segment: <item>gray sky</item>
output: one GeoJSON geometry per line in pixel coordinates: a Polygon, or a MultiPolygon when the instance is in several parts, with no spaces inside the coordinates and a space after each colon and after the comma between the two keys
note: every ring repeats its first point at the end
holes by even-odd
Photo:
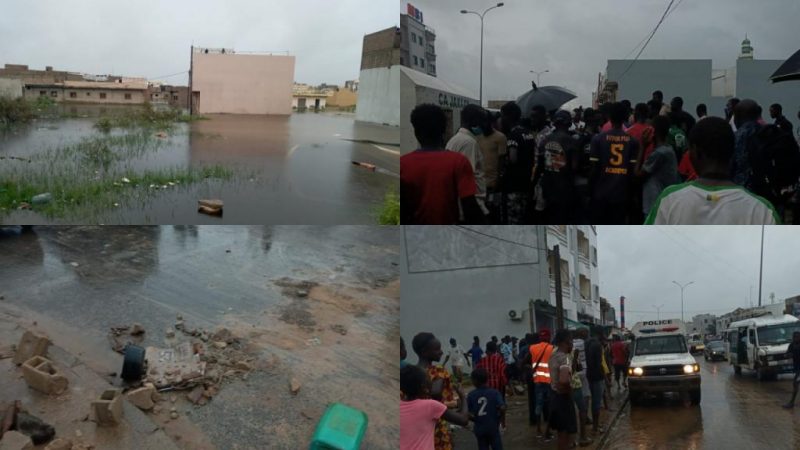
{"type": "MultiPolygon", "coordinates": [[[[393,0],[339,0],[333,2],[314,0],[217,0],[185,0],[121,2],[102,0],[4,0],[0,17],[0,64],[15,63],[42,69],[47,65],[66,70],[100,74],[112,73],[130,76],[158,77],[188,70],[191,43],[198,46],[234,48],[241,51],[288,51],[297,56],[295,81],[315,84],[324,82],[341,84],[359,76],[363,35],[400,24],[393,0]]],[[[187,84],[186,74],[164,80],[174,84],[187,84]]]]}
{"type": "MultiPolygon", "coordinates": [[[[578,99],[570,104],[591,106],[591,92],[596,90],[598,72],[605,72],[607,59],[622,59],[648,35],[666,9],[670,0],[507,0],[504,7],[490,11],[485,19],[484,68],[484,99],[513,99],[530,88],[531,70],[541,71],[549,69],[551,73],[541,75],[541,84],[565,86],[578,94],[578,99]]],[[[676,0],[678,7],[664,22],[640,58],[645,59],[695,58],[712,59],[714,68],[734,67],[745,33],[751,39],[756,59],[786,59],[799,48],[796,26],[800,11],[800,3],[796,0],[742,1],[720,0],[676,0]]],[[[474,92],[478,99],[480,42],[480,19],[474,15],[460,15],[461,8],[481,12],[498,2],[486,0],[418,0],[411,3],[423,12],[425,23],[436,30],[437,71],[440,78],[460,85],[474,92]]],[[[401,10],[405,11],[406,1],[401,1],[401,10]]]]}
{"type": "MultiPolygon", "coordinates": [[[[598,228],[598,262],[601,296],[607,298],[616,309],[619,321],[619,296],[626,296],[626,326],[630,327],[637,321],[656,317],[656,306],[662,305],[661,318],[680,318],[680,290],[672,281],[683,284],[695,281],[684,290],[685,317],[688,322],[693,315],[705,312],[720,315],[739,307],[747,306],[752,285],[752,303],[757,306],[761,230],[759,226],[603,226],[598,228]]],[[[763,292],[762,296],[764,305],[770,303],[769,295],[774,292],[776,301],[800,294],[797,278],[800,267],[800,227],[788,226],[765,227],[763,292]]]]}

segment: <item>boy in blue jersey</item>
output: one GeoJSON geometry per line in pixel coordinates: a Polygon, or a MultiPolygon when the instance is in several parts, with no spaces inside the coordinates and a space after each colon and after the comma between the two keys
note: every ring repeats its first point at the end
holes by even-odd
{"type": "Polygon", "coordinates": [[[485,369],[480,368],[471,372],[471,379],[476,389],[469,393],[467,397],[468,409],[471,419],[474,423],[473,430],[477,440],[479,450],[502,450],[502,441],[500,433],[500,426],[505,427],[505,416],[506,406],[501,395],[497,390],[487,387],[488,375],[485,369]]]}

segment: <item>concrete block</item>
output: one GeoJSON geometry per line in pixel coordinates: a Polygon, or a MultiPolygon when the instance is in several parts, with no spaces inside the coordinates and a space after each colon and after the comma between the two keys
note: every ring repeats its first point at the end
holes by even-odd
{"type": "Polygon", "coordinates": [[[98,400],[92,402],[91,407],[98,426],[115,426],[121,422],[123,414],[121,392],[115,389],[111,389],[103,392],[98,400]]]}
{"type": "Polygon", "coordinates": [[[16,431],[8,431],[3,434],[2,440],[0,440],[0,450],[32,450],[34,447],[31,439],[27,436],[16,431]]]}
{"type": "Polygon", "coordinates": [[[48,348],[50,344],[50,340],[46,336],[29,331],[26,331],[22,336],[17,346],[15,355],[13,361],[15,365],[20,365],[34,356],[45,356],[48,348]]]}
{"type": "Polygon", "coordinates": [[[68,379],[57,370],[51,361],[41,356],[34,356],[23,363],[22,368],[24,378],[29,387],[46,394],[53,394],[57,395],[63,393],[68,388],[68,379]]]}
{"type": "Polygon", "coordinates": [[[129,392],[126,395],[129,401],[141,410],[149,410],[153,408],[154,404],[153,398],[156,392],[155,388],[152,384],[148,386],[142,387],[129,392]]]}

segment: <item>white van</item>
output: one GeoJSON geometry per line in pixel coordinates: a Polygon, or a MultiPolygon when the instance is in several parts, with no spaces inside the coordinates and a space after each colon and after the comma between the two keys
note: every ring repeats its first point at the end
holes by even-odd
{"type": "Polygon", "coordinates": [[[631,405],[637,405],[646,392],[678,392],[689,395],[692,405],[699,405],[701,397],[700,382],[700,368],[695,359],[690,353],[685,336],[685,325],[679,319],[667,319],[665,320],[645,321],[636,323],[632,330],[635,339],[632,347],[630,365],[628,371],[629,397],[631,405]]]}
{"type": "Polygon", "coordinates": [[[776,379],[779,373],[793,373],[793,363],[791,356],[787,354],[789,344],[792,340],[793,332],[800,331],[800,319],[790,315],[775,316],[769,315],[760,317],[747,319],[731,323],[725,333],[728,352],[728,358],[736,374],[741,374],[742,368],[755,371],[759,380],[776,379]]]}

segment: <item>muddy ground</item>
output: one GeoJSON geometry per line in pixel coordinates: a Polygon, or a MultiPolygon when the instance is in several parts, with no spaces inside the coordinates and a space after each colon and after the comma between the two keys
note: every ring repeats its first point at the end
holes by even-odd
{"type": "Polygon", "coordinates": [[[182,332],[168,338],[180,314],[186,330],[213,330],[223,326],[231,331],[251,368],[226,376],[215,396],[203,406],[192,405],[183,391],[167,395],[158,413],[150,412],[147,416],[182,448],[302,448],[308,444],[319,417],[330,402],[342,402],[365,411],[370,418],[364,448],[392,448],[399,438],[396,398],[399,386],[396,364],[399,335],[399,296],[397,231],[391,228],[369,227],[109,227],[35,228],[30,233],[5,230],[0,237],[0,312],[14,315],[23,323],[47,332],[59,345],[108,382],[120,382],[109,374],[121,370],[121,356],[112,350],[107,337],[110,328],[139,322],[146,330],[142,345],[166,346],[174,339],[198,340],[182,332]],[[168,419],[172,404],[181,412],[179,421],[168,419]],[[295,395],[289,390],[292,379],[301,386],[295,395]]]}

